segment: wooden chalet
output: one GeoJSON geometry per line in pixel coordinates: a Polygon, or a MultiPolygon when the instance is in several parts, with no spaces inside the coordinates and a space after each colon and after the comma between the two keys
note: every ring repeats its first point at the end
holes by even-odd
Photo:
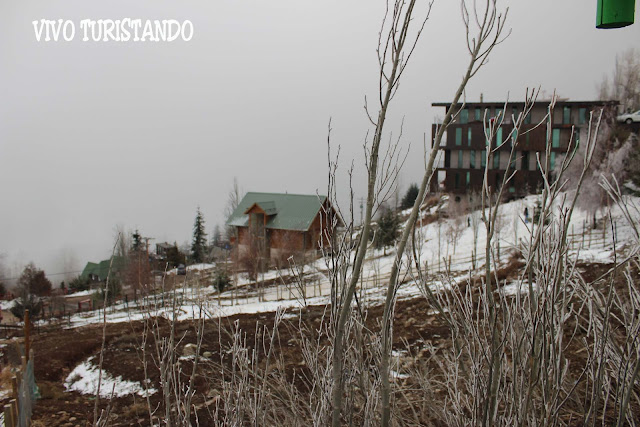
{"type": "Polygon", "coordinates": [[[235,237],[232,242],[240,254],[253,253],[260,257],[269,258],[273,261],[283,260],[293,255],[305,254],[317,251],[321,246],[328,249],[331,245],[330,237],[334,234],[330,228],[344,225],[326,196],[248,192],[226,222],[235,229],[235,237]]]}
{"type": "Polygon", "coordinates": [[[124,258],[120,256],[114,256],[111,258],[98,263],[88,262],[80,276],[82,279],[87,279],[91,282],[105,282],[110,274],[113,276],[117,276],[125,269],[126,263],[124,258]]]}

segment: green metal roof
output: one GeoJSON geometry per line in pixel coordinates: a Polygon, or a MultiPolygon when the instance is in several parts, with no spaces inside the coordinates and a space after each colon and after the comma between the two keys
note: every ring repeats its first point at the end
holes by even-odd
{"type": "Polygon", "coordinates": [[[81,278],[85,279],[89,278],[89,276],[93,274],[97,275],[97,272],[98,264],[92,262],[88,262],[83,270],[81,274],[81,278]]]}
{"type": "Polygon", "coordinates": [[[243,198],[225,224],[238,227],[247,227],[249,216],[245,213],[254,205],[258,205],[268,216],[266,228],[271,229],[293,230],[298,231],[307,231],[326,200],[326,196],[249,192],[243,198]]]}
{"type": "MultiPolygon", "coordinates": [[[[102,261],[98,263],[88,262],[80,276],[84,279],[87,279],[90,275],[94,275],[98,277],[100,281],[105,281],[109,273],[109,268],[111,263],[111,259],[107,259],[102,261]]],[[[111,269],[113,273],[118,272],[124,269],[125,265],[125,258],[118,256],[113,257],[113,263],[111,269]]]]}
{"type": "Polygon", "coordinates": [[[274,215],[277,213],[277,209],[274,202],[272,201],[263,202],[265,201],[261,202],[258,202],[254,204],[258,206],[265,212],[266,215],[274,215]]]}

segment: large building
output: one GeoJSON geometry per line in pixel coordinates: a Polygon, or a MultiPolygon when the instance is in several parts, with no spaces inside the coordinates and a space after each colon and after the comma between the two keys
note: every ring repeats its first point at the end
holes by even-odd
{"type": "MultiPolygon", "coordinates": [[[[485,135],[485,120],[489,122],[497,117],[505,116],[501,126],[497,131],[494,141],[489,141],[492,147],[499,146],[488,166],[488,184],[495,189],[501,184],[509,162],[509,155],[512,147],[514,123],[512,117],[516,118],[526,105],[522,102],[510,102],[504,112],[505,102],[488,102],[470,103],[455,106],[450,103],[439,102],[431,104],[436,107],[444,107],[447,112],[451,107],[460,110],[454,122],[450,124],[441,142],[440,149],[442,153],[435,178],[432,182],[432,191],[440,191],[452,193],[462,193],[481,190],[487,156],[488,139],[485,135]]],[[[542,164],[546,161],[545,156],[547,136],[546,124],[538,125],[544,119],[549,107],[549,101],[541,101],[536,103],[525,118],[516,141],[515,155],[508,170],[517,172],[505,192],[514,196],[534,192],[542,187],[543,179],[537,163],[536,157],[539,153],[542,164]]],[[[586,131],[591,111],[603,109],[615,113],[618,101],[557,101],[553,113],[550,139],[551,145],[550,168],[552,172],[561,161],[570,141],[573,126],[578,136],[586,131]]],[[[432,141],[436,134],[439,125],[432,125],[432,141]]]]}

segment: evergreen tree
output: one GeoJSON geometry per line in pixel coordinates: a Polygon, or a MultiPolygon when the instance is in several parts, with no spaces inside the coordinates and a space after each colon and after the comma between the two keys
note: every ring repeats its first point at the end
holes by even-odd
{"type": "Polygon", "coordinates": [[[29,309],[31,315],[35,317],[40,313],[42,306],[42,301],[40,297],[51,293],[52,286],[51,282],[47,279],[43,270],[36,268],[34,264],[30,263],[25,268],[18,281],[17,291],[18,297],[11,308],[11,312],[17,317],[22,320],[24,315],[24,310],[29,309]]]}
{"type": "Polygon", "coordinates": [[[132,251],[135,252],[140,251],[142,248],[142,237],[139,232],[137,228],[132,236],[133,240],[132,245],[132,251]]]}
{"type": "Polygon", "coordinates": [[[201,212],[198,206],[194,225],[193,240],[191,248],[192,256],[194,262],[199,263],[203,262],[205,257],[206,251],[206,247],[207,239],[206,241],[205,223],[201,212]]]}
{"type": "Polygon", "coordinates": [[[382,215],[378,223],[378,229],[376,233],[374,243],[376,248],[385,248],[394,244],[398,236],[399,228],[399,221],[395,212],[391,209],[387,209],[382,215]]]}
{"type": "Polygon", "coordinates": [[[39,269],[32,263],[26,265],[18,281],[18,288],[21,295],[32,294],[39,296],[44,296],[49,295],[52,289],[52,283],[46,277],[44,271],[39,269]]]}
{"type": "Polygon", "coordinates": [[[401,205],[401,209],[407,209],[412,207],[418,195],[419,191],[418,185],[414,183],[410,185],[405,195],[402,200],[401,205]]]}
{"type": "Polygon", "coordinates": [[[107,305],[113,305],[120,295],[122,289],[121,284],[119,279],[115,277],[111,277],[108,279],[108,283],[106,283],[100,288],[99,292],[96,296],[99,301],[104,302],[105,296],[107,299],[107,305]],[[108,292],[107,289],[107,284],[108,286],[108,292]]]}
{"type": "Polygon", "coordinates": [[[70,281],[68,286],[72,293],[73,292],[79,292],[81,291],[88,290],[90,286],[90,280],[87,278],[82,278],[80,275],[70,281]]]}

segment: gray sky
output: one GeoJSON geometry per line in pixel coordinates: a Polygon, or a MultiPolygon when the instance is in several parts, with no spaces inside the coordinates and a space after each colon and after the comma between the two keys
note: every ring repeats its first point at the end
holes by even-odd
{"type": "MultiPolygon", "coordinates": [[[[340,146],[344,169],[355,158],[355,196],[364,195],[362,144],[369,126],[363,109],[364,97],[376,98],[377,81],[376,42],[385,2],[380,0],[144,1],[66,1],[0,0],[0,253],[15,275],[30,260],[49,273],[65,271],[64,258],[81,270],[85,263],[109,257],[117,223],[160,241],[190,241],[197,205],[203,210],[208,232],[224,222],[223,213],[234,175],[244,191],[326,193],[326,145],[328,120],[332,118],[332,143],[340,146]],[[36,42],[32,20],[68,18],[78,26],[81,19],[121,19],[126,18],[192,20],[196,32],[191,42],[153,43],[82,42],[78,33],[72,42],[36,42]]],[[[537,87],[576,100],[596,98],[596,85],[613,67],[616,53],[639,45],[640,23],[620,30],[595,30],[595,1],[573,0],[511,1],[508,20],[512,33],[468,87],[467,100],[477,101],[481,92],[486,100],[522,100],[526,87],[537,87]]],[[[388,130],[398,134],[400,120],[404,118],[403,145],[411,144],[411,154],[400,177],[404,188],[422,176],[422,137],[439,111],[431,109],[431,102],[451,100],[467,61],[458,1],[438,0],[392,107],[388,130]]],[[[57,286],[60,276],[51,276],[57,286]]]]}

